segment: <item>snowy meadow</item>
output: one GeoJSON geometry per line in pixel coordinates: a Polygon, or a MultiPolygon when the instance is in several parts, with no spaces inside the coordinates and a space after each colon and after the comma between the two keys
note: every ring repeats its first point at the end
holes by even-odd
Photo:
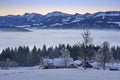
{"type": "MultiPolygon", "coordinates": [[[[71,68],[49,69],[44,69],[38,68],[41,66],[26,67],[22,67],[18,66],[20,67],[10,67],[9,70],[1,70],[0,68],[0,80],[119,80],[120,78],[120,71],[112,71],[108,70],[108,68],[105,70],[99,69],[101,70],[95,69],[94,68],[95,66],[93,68],[84,70],[84,69],[77,66],[77,68],[71,68]]],[[[38,47],[42,47],[44,44],[48,47],[52,46],[56,46],[60,44],[69,44],[71,45],[78,44],[78,42],[82,43],[82,36],[83,30],[44,30],[46,29],[38,30],[32,29],[33,32],[0,32],[0,50],[1,50],[8,47],[17,47],[21,45],[25,45],[31,47],[29,48],[33,48],[34,45],[38,47]]],[[[110,30],[90,30],[91,34],[91,36],[93,39],[93,44],[96,45],[103,45],[101,44],[105,41],[108,41],[110,44],[112,46],[117,45],[115,46],[120,46],[120,31],[110,30]]],[[[120,65],[119,68],[120,70],[120,65]]],[[[94,65],[96,64],[92,64],[94,65]]]]}
{"type": "MultiPolygon", "coordinates": [[[[32,29],[33,32],[0,32],[0,52],[3,48],[4,49],[8,47],[17,47],[21,45],[21,46],[23,45],[30,46],[30,48],[33,48],[34,44],[35,45],[38,47],[42,47],[44,44],[48,46],[46,47],[53,46],[57,46],[59,44],[69,44],[71,45],[78,44],[78,42],[82,43],[82,36],[83,30],[44,30],[46,29],[38,30],[32,29]]],[[[93,44],[97,45],[101,45],[104,41],[108,41],[109,42],[111,46],[117,45],[120,46],[120,31],[112,30],[90,30],[91,34],[91,36],[93,39],[93,44]]]]}
{"type": "Polygon", "coordinates": [[[88,69],[88,70],[72,69],[56,69],[40,70],[23,70],[19,69],[21,70],[17,69],[19,70],[4,70],[0,71],[0,80],[119,80],[120,78],[120,71],[111,71],[105,70],[107,71],[103,70],[94,70],[88,69]]]}

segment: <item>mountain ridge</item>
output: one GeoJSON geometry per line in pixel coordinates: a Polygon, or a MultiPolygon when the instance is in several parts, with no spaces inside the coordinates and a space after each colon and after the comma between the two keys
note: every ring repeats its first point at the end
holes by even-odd
{"type": "Polygon", "coordinates": [[[26,13],[22,15],[14,15],[0,16],[0,26],[15,26],[19,27],[21,26],[23,27],[27,25],[27,27],[31,27],[44,28],[64,28],[62,29],[67,28],[80,28],[84,29],[82,28],[99,29],[120,29],[120,11],[111,11],[101,12],[97,12],[93,14],[88,13],[84,14],[74,13],[76,14],[70,14],[57,11],[53,11],[55,12],[51,12],[45,15],[44,15],[37,13],[26,13]]]}

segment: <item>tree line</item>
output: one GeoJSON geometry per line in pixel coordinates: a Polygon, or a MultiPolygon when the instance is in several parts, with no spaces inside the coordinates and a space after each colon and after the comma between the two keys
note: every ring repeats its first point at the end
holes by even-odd
{"type": "Polygon", "coordinates": [[[35,46],[31,49],[30,50],[29,46],[21,46],[13,48],[9,48],[9,47],[5,49],[3,49],[0,55],[0,63],[1,61],[0,65],[5,62],[11,62],[15,64],[15,65],[17,64],[19,66],[34,66],[40,64],[40,62],[41,62],[43,58],[48,58],[52,59],[62,57],[63,54],[61,52],[62,49],[67,49],[69,51],[70,55],[73,59],[73,60],[77,60],[80,59],[84,63],[83,65],[86,69],[86,63],[93,60],[93,61],[97,61],[102,63],[103,67],[104,70],[105,68],[106,61],[107,62],[111,61],[116,62],[120,61],[120,47],[118,46],[116,46],[110,47],[108,42],[105,42],[101,45],[103,46],[98,46],[91,44],[90,44],[92,40],[91,36],[90,38],[90,33],[89,31],[85,31],[82,35],[83,39],[83,42],[73,45],[72,46],[68,44],[67,45],[63,44],[59,44],[58,46],[52,47],[48,47],[47,49],[46,45],[42,45],[44,46],[42,48],[38,48],[35,46]]]}
{"type": "MultiPolygon", "coordinates": [[[[41,58],[45,58],[48,57],[52,59],[54,58],[58,58],[62,56],[61,51],[62,47],[63,48],[67,49],[70,53],[70,58],[71,56],[74,60],[78,60],[79,59],[83,60],[84,56],[86,56],[86,59],[89,60],[95,60],[95,59],[98,54],[100,58],[100,46],[91,45],[87,46],[88,51],[86,55],[83,54],[83,52],[86,53],[83,51],[87,51],[83,49],[85,48],[84,47],[82,44],[81,46],[77,45],[78,44],[72,46],[68,44],[69,45],[60,44],[60,45],[53,48],[53,47],[46,48],[46,44],[45,46],[44,44],[42,49],[38,48],[35,46],[30,50],[31,49],[27,46],[19,46],[18,48],[14,47],[16,48],[9,48],[9,47],[3,50],[0,55],[0,61],[7,61],[5,60],[9,59],[16,62],[16,64],[17,62],[19,66],[34,66],[39,64],[41,59],[41,58]]],[[[110,53],[111,53],[113,57],[111,57],[115,60],[120,60],[120,47],[118,46],[116,47],[114,46],[110,48],[110,53]]],[[[103,49],[105,49],[104,47],[103,49]]]]}

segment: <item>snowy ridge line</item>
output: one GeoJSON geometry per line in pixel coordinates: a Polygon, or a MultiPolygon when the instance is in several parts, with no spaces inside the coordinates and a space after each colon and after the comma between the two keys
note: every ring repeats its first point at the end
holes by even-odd
{"type": "Polygon", "coordinates": [[[75,13],[77,14],[69,14],[57,11],[53,11],[55,12],[51,12],[45,15],[43,15],[36,13],[26,13],[23,15],[14,15],[0,16],[0,26],[11,26],[11,25],[24,28],[25,27],[30,27],[28,28],[32,27],[45,28],[64,28],[62,29],[67,28],[78,28],[76,29],[80,28],[101,29],[120,29],[120,25],[119,24],[120,20],[119,16],[120,18],[120,11],[113,11],[99,12],[92,14],[88,13],[84,14],[75,13]],[[47,26],[45,27],[42,26],[47,26]],[[102,22],[99,22],[100,21],[102,22]],[[109,23],[110,22],[112,23],[109,23]]]}

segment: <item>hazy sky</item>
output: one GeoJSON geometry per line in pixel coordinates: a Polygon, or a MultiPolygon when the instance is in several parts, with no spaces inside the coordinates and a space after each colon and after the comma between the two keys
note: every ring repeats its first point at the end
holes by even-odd
{"type": "Polygon", "coordinates": [[[62,12],[74,14],[75,13],[79,13],[83,14],[88,12],[90,13],[94,13],[100,11],[120,11],[120,0],[0,0],[0,15],[15,14],[15,15],[19,14],[23,14],[27,12],[29,13],[33,12],[38,13],[45,14],[49,12],[56,11],[62,11],[62,12]]]}

